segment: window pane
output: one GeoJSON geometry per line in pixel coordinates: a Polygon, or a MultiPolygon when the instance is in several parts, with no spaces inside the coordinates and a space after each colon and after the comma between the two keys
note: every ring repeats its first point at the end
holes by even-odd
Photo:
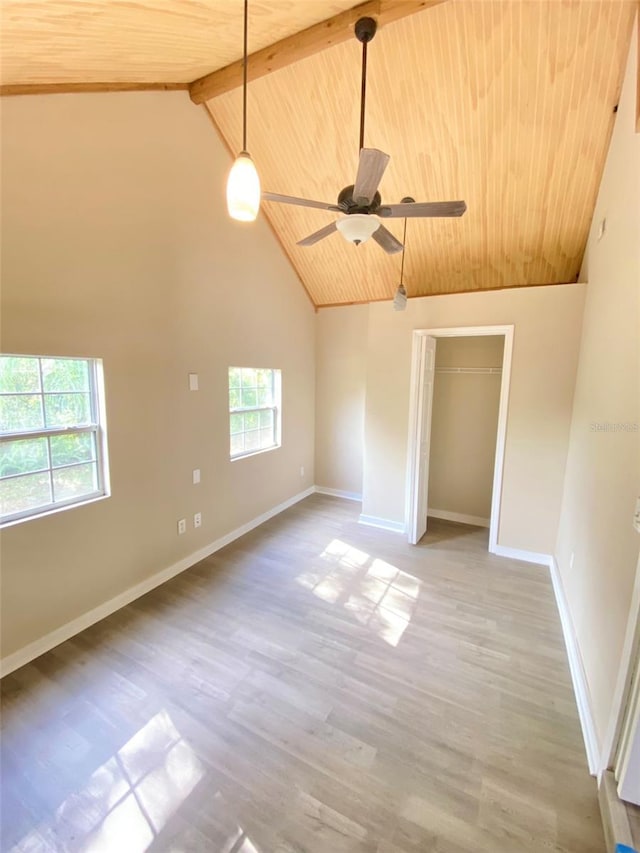
{"type": "Polygon", "coordinates": [[[0,478],[18,474],[22,474],[40,470],[48,467],[47,438],[38,438],[36,439],[5,441],[0,444],[0,478]]]}
{"type": "Polygon", "coordinates": [[[257,386],[261,388],[266,388],[270,389],[273,383],[272,380],[272,370],[268,369],[261,369],[257,371],[257,386]]]}
{"type": "Polygon", "coordinates": [[[95,452],[95,437],[93,433],[82,433],[60,436],[53,436],[50,438],[51,458],[53,468],[54,467],[90,461],[94,461],[96,457],[95,452]]]}
{"type": "Polygon", "coordinates": [[[245,430],[251,430],[259,428],[260,414],[259,412],[251,412],[245,414],[244,419],[244,426],[245,430]]]}
{"type": "Polygon", "coordinates": [[[245,433],[245,451],[252,451],[260,449],[260,430],[256,430],[245,433]]]}
{"type": "Polygon", "coordinates": [[[43,427],[43,420],[41,402],[41,396],[27,394],[18,396],[0,396],[0,431],[7,432],[13,432],[39,429],[43,427]]]}
{"type": "Polygon", "coordinates": [[[46,423],[47,427],[68,427],[91,424],[91,417],[90,394],[77,394],[45,394],[45,401],[46,423]]]}
{"type": "Polygon", "coordinates": [[[241,368],[229,367],[229,388],[241,388],[241,368]]]}
{"type": "Polygon", "coordinates": [[[263,448],[268,447],[274,444],[274,437],[272,429],[260,429],[260,446],[263,448]]]}
{"type": "Polygon", "coordinates": [[[240,407],[241,403],[241,391],[238,389],[229,389],[229,408],[234,409],[240,407]]]}
{"type": "Polygon", "coordinates": [[[242,387],[247,388],[256,387],[257,381],[257,370],[253,368],[242,368],[242,387]]]}
{"type": "Polygon", "coordinates": [[[260,412],[260,427],[265,428],[269,427],[273,430],[273,425],[274,415],[273,410],[270,409],[265,411],[260,412]]]}
{"type": "Polygon", "coordinates": [[[268,406],[272,405],[272,396],[270,388],[259,388],[257,394],[258,406],[268,406]]]}
{"type": "Polygon", "coordinates": [[[251,389],[243,388],[242,393],[242,407],[253,407],[257,405],[257,393],[255,389],[251,389]]]}
{"type": "Polygon", "coordinates": [[[53,475],[54,501],[59,501],[88,494],[98,490],[96,463],[90,463],[62,469],[54,470],[53,475]]]}
{"type": "Polygon", "coordinates": [[[42,367],[43,387],[44,392],[67,391],[86,391],[90,390],[88,361],[79,359],[55,359],[47,358],[41,360],[42,367]]]}
{"type": "Polygon", "coordinates": [[[51,495],[49,473],[32,474],[0,481],[0,514],[7,515],[30,509],[34,509],[51,503],[51,495]]]}
{"type": "Polygon", "coordinates": [[[234,435],[243,432],[243,415],[239,414],[232,414],[230,417],[230,429],[231,435],[234,435]]]}
{"type": "Polygon", "coordinates": [[[230,451],[232,456],[236,455],[244,451],[244,435],[245,434],[241,433],[236,435],[231,436],[230,447],[230,451]]]}
{"type": "Polygon", "coordinates": [[[3,356],[0,359],[0,392],[36,392],[40,390],[40,384],[38,364],[38,358],[3,356]]]}

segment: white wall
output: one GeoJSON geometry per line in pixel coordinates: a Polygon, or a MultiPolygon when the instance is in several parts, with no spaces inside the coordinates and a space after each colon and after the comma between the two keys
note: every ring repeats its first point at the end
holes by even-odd
{"type": "Polygon", "coordinates": [[[303,490],[314,482],[315,313],[264,220],[251,225],[230,222],[225,209],[224,186],[230,160],[204,114],[182,92],[20,97],[2,101],[2,347],[5,352],[102,357],[105,371],[112,492],[110,499],[8,528],[2,534],[2,651],[5,657],[303,490]],[[231,463],[229,459],[227,370],[229,365],[281,367],[284,411],[281,449],[231,463]],[[178,538],[175,521],[201,510],[204,526],[178,538]],[[187,372],[200,373],[200,392],[188,392],[187,372]],[[202,484],[191,485],[191,470],[201,467],[202,484]]]}
{"type": "Polygon", "coordinates": [[[515,330],[498,543],[503,546],[549,554],[554,550],[565,467],[585,287],[574,284],[410,299],[405,313],[394,313],[388,303],[370,304],[367,365],[363,514],[402,523],[404,519],[412,329],[514,324],[515,330]]]}
{"type": "MultiPolygon", "coordinates": [[[[336,347],[346,363],[366,364],[363,483],[363,514],[396,522],[404,523],[412,329],[485,325],[515,325],[511,391],[508,416],[499,545],[550,554],[556,539],[569,431],[585,286],[574,284],[411,299],[405,312],[394,312],[390,302],[373,303],[358,309],[358,334],[353,334],[346,308],[320,309],[318,332],[323,348],[336,347]],[[367,335],[361,331],[366,316],[367,335]]],[[[347,416],[343,404],[334,409],[331,397],[325,394],[324,423],[340,422],[340,428],[332,433],[331,446],[325,446],[322,472],[330,472],[331,452],[338,458],[356,457],[351,438],[358,432],[361,416],[357,407],[347,416]]],[[[322,484],[337,489],[343,481],[326,474],[322,484]]],[[[362,400],[362,367],[357,368],[357,386],[362,400]]]]}
{"type": "Polygon", "coordinates": [[[637,40],[633,38],[621,99],[589,237],[584,269],[588,271],[588,286],[571,428],[565,487],[555,552],[587,676],[594,720],[601,747],[607,729],[636,568],[640,536],[631,528],[636,497],[640,492],[640,135],[635,132],[637,40]],[[606,233],[600,241],[597,236],[598,227],[606,217],[606,233]]]}
{"type": "Polygon", "coordinates": [[[441,372],[441,368],[500,368],[503,360],[504,336],[446,337],[437,339],[432,414],[428,493],[430,514],[453,513],[484,520],[488,527],[490,518],[501,382],[501,373],[457,373],[441,372]]]}
{"type": "Polygon", "coordinates": [[[316,484],[360,496],[362,492],[363,440],[366,378],[366,342],[368,322],[368,307],[364,305],[322,309],[317,316],[316,375],[316,445],[315,450],[316,484]]]}

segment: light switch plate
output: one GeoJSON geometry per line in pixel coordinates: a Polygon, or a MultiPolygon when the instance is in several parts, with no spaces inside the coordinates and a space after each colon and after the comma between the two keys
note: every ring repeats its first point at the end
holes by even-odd
{"type": "Polygon", "coordinates": [[[199,484],[201,480],[201,474],[200,469],[195,468],[197,469],[193,469],[192,476],[192,480],[193,484],[199,484]]]}
{"type": "Polygon", "coordinates": [[[199,391],[198,373],[189,373],[189,391],[199,391]]]}

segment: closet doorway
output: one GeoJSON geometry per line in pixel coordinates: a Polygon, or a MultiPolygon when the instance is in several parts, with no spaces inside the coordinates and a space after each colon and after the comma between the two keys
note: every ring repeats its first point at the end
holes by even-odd
{"type": "Polygon", "coordinates": [[[509,387],[513,341],[513,326],[487,326],[416,330],[413,337],[406,508],[406,526],[409,542],[415,545],[427,531],[428,515],[466,523],[489,527],[489,551],[495,551],[498,537],[509,387]]]}

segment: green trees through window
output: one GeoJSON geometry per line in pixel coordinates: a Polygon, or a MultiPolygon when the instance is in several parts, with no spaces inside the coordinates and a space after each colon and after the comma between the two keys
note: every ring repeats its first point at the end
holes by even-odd
{"type": "Polygon", "coordinates": [[[279,370],[260,368],[229,367],[230,452],[230,458],[235,458],[279,446],[280,442],[279,421],[281,373],[279,370]]]}
{"type": "Polygon", "coordinates": [[[85,359],[0,355],[0,520],[7,521],[39,513],[58,504],[73,503],[105,493],[101,468],[99,411],[96,382],[96,361],[85,359]]]}

